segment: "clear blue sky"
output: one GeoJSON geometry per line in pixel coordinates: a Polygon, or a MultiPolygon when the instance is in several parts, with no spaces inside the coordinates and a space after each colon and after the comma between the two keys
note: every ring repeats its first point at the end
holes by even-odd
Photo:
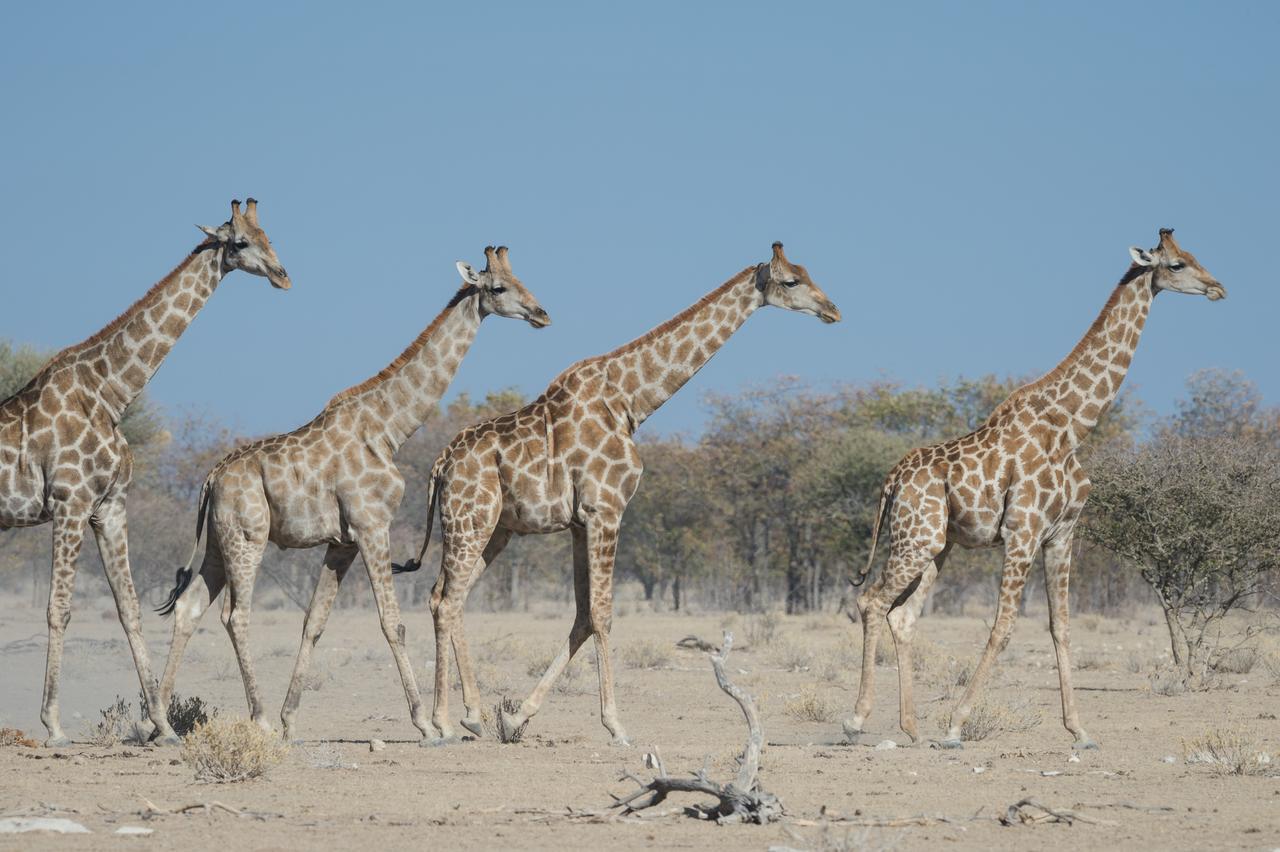
{"type": "Polygon", "coordinates": [[[532,396],[571,361],[612,348],[666,319],[782,241],[845,312],[836,327],[772,309],[756,314],[704,371],[645,427],[650,431],[696,431],[704,419],[703,394],[786,373],[820,386],[887,376],[927,385],[946,375],[1038,372],[1050,368],[1081,335],[1128,264],[1128,245],[1152,245],[1165,225],[1230,289],[1225,303],[1167,294],[1158,299],[1129,380],[1155,410],[1168,409],[1189,373],[1207,366],[1246,370],[1272,402],[1280,398],[1275,342],[1280,286],[1267,258],[1276,236],[1280,166],[1280,3],[830,3],[335,4],[269,3],[8,3],[0,14],[0,272],[4,277],[0,335],[53,349],[90,335],[182,259],[199,238],[192,223],[220,224],[231,198],[253,195],[295,287],[285,294],[239,272],[227,279],[151,384],[152,397],[169,408],[197,407],[255,433],[289,429],[309,419],[333,393],[378,371],[439,311],[458,282],[453,261],[481,262],[485,244],[508,243],[515,269],[556,321],[546,332],[496,318],[486,322],[452,389],[478,395],[513,384],[532,396]]]}

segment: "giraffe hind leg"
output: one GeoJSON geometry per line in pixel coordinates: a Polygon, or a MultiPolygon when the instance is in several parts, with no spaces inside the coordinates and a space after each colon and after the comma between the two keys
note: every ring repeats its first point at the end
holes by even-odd
{"type": "MultiPolygon", "coordinates": [[[[458,666],[466,715],[459,723],[474,736],[482,737],[484,732],[481,709],[479,705],[479,689],[465,633],[465,614],[460,612],[452,637],[455,660],[458,666]]],[[[492,534],[480,560],[476,562],[466,583],[464,598],[487,567],[493,562],[509,542],[512,535],[510,530],[499,527],[492,534]]]]}

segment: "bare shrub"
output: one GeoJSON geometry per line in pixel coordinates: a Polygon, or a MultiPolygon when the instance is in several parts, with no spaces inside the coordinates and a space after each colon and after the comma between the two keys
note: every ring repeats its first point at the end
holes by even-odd
{"type": "Polygon", "coordinates": [[[27,737],[23,731],[15,728],[6,727],[0,729],[0,747],[16,747],[36,748],[40,745],[35,741],[27,737]]]}
{"type": "Polygon", "coordinates": [[[1078,627],[1087,632],[1097,632],[1102,623],[1102,617],[1097,614],[1090,613],[1090,614],[1077,615],[1073,620],[1073,625],[1078,627]]]}
{"type": "Polygon", "coordinates": [[[502,713],[512,715],[519,712],[521,705],[519,701],[504,696],[501,700],[495,704],[491,711],[482,711],[482,726],[487,733],[505,744],[517,743],[522,740],[528,725],[528,721],[514,729],[509,729],[501,723],[502,713]]]}
{"type": "MultiPolygon", "coordinates": [[[[1010,702],[1001,701],[993,697],[985,697],[974,706],[970,715],[961,726],[960,736],[963,741],[981,741],[998,734],[1031,730],[1042,723],[1041,712],[1026,699],[1020,699],[1010,702]]],[[[945,720],[944,728],[949,728],[951,724],[950,713],[945,720]]]]}
{"type": "Polygon", "coordinates": [[[1163,666],[1155,670],[1149,677],[1149,688],[1153,694],[1169,697],[1178,695],[1187,691],[1187,685],[1185,675],[1179,668],[1171,666],[1163,666]]]}
{"type": "Polygon", "coordinates": [[[1263,664],[1268,674],[1274,682],[1280,682],[1280,653],[1272,652],[1261,657],[1263,664]]]}
{"type": "Polygon", "coordinates": [[[1258,650],[1252,647],[1237,647],[1229,650],[1219,655],[1212,661],[1211,666],[1213,670],[1220,673],[1237,674],[1249,674],[1257,663],[1260,657],[1258,650]]]}
{"type": "Polygon", "coordinates": [[[118,695],[114,703],[100,711],[102,720],[86,729],[86,737],[92,745],[109,748],[120,744],[132,730],[131,704],[118,695]]]}
{"type": "MultiPolygon", "coordinates": [[[[210,718],[217,715],[217,710],[208,705],[204,700],[196,696],[185,699],[175,691],[171,697],[167,713],[167,720],[177,735],[184,736],[192,731],[197,725],[206,723],[210,718]]],[[[144,709],[146,705],[145,696],[140,692],[139,697],[139,706],[144,709]]]]}
{"type": "Polygon", "coordinates": [[[748,642],[753,646],[768,646],[776,639],[781,622],[781,618],[776,612],[767,611],[750,615],[747,619],[745,631],[748,642]]]}
{"type": "Polygon", "coordinates": [[[1263,751],[1256,731],[1242,728],[1215,728],[1198,737],[1182,742],[1183,755],[1185,763],[1207,765],[1224,774],[1241,776],[1266,774],[1272,769],[1273,759],[1269,752],[1263,751]]]}
{"type": "Polygon", "coordinates": [[[1130,673],[1139,674],[1146,670],[1148,663],[1147,657],[1136,651],[1128,653],[1126,661],[1126,668],[1130,673]]]}
{"type": "Polygon", "coordinates": [[[289,747],[273,732],[266,731],[250,720],[215,718],[207,723],[196,727],[184,740],[180,757],[193,771],[197,781],[223,783],[242,781],[261,776],[285,758],[289,747]]]}
{"type": "Polygon", "coordinates": [[[621,649],[621,658],[624,664],[630,668],[643,669],[654,669],[666,666],[671,663],[672,656],[667,644],[647,639],[634,643],[628,644],[621,649]]]}
{"type": "Polygon", "coordinates": [[[796,672],[805,671],[812,667],[814,660],[814,656],[811,649],[801,644],[789,641],[780,641],[770,650],[770,658],[777,665],[787,671],[796,672]]]}
{"type": "Polygon", "coordinates": [[[1080,651],[1075,655],[1075,659],[1073,660],[1074,668],[1079,671],[1094,671],[1103,670],[1109,668],[1110,662],[1104,653],[1096,651],[1080,651]]]}
{"type": "Polygon", "coordinates": [[[800,721],[815,722],[832,722],[836,717],[836,705],[828,697],[821,693],[814,687],[808,687],[797,695],[786,700],[783,707],[785,715],[800,721]]]}

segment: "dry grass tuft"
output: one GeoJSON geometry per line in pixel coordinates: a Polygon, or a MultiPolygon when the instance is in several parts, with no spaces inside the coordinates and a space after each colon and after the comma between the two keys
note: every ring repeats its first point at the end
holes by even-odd
{"type": "MultiPolygon", "coordinates": [[[[167,713],[168,722],[178,736],[184,736],[191,732],[199,725],[204,724],[217,715],[217,709],[210,706],[202,699],[197,696],[184,699],[175,691],[171,697],[167,713]]],[[[145,703],[140,696],[140,703],[145,703]]]]}
{"type": "Polygon", "coordinates": [[[276,733],[264,730],[250,719],[214,719],[195,728],[184,740],[181,752],[182,761],[193,769],[196,780],[203,782],[225,783],[242,781],[263,776],[270,769],[282,761],[288,752],[288,746],[280,740],[276,733]]]}
{"type": "Polygon", "coordinates": [[[770,660],[784,670],[792,672],[805,671],[812,667],[814,662],[814,655],[811,649],[804,645],[789,641],[780,641],[770,650],[770,660]]]}
{"type": "MultiPolygon", "coordinates": [[[[1041,712],[1026,699],[1019,699],[1012,702],[1004,702],[992,697],[987,697],[980,700],[974,707],[969,717],[961,726],[961,740],[966,741],[980,741],[1002,733],[1019,732],[1030,730],[1041,725],[1042,719],[1041,712]]],[[[945,720],[944,728],[949,728],[951,724],[949,713],[945,720]]]]}
{"type": "Polygon", "coordinates": [[[748,616],[745,628],[746,637],[750,646],[768,646],[777,638],[778,631],[781,625],[781,618],[776,612],[767,611],[748,616]]]}
{"type": "Polygon", "coordinates": [[[827,723],[833,721],[836,717],[836,704],[814,687],[808,687],[797,695],[785,701],[783,710],[786,715],[800,721],[827,723]]]}
{"type": "Polygon", "coordinates": [[[14,728],[5,727],[0,729],[0,747],[16,747],[36,748],[40,746],[37,742],[27,737],[24,731],[14,728]]]}
{"type": "Polygon", "coordinates": [[[521,702],[505,696],[489,711],[482,711],[482,725],[487,734],[494,737],[501,743],[508,744],[518,743],[522,740],[528,725],[527,721],[514,730],[506,730],[500,723],[502,713],[515,714],[520,710],[521,702]]]}
{"type": "Polygon", "coordinates": [[[1097,632],[1102,623],[1102,618],[1100,615],[1092,614],[1078,615],[1074,618],[1073,624],[1078,626],[1088,632],[1097,632]]]}
{"type": "Polygon", "coordinates": [[[650,639],[646,639],[623,646],[620,655],[622,661],[627,667],[635,669],[656,669],[670,665],[672,658],[671,651],[666,644],[650,639]]]}
{"type": "Polygon", "coordinates": [[[1240,647],[1226,651],[1212,661],[1211,666],[1213,670],[1220,673],[1237,674],[1249,674],[1259,660],[1261,656],[1258,650],[1252,647],[1240,647]]]}
{"type": "Polygon", "coordinates": [[[1280,653],[1272,652],[1262,656],[1262,662],[1273,682],[1280,683],[1280,653]]]}
{"type": "Polygon", "coordinates": [[[1149,677],[1149,688],[1153,694],[1169,697],[1179,695],[1187,691],[1187,684],[1183,674],[1176,666],[1169,665],[1155,669],[1149,677]]]}
{"type": "Polygon", "coordinates": [[[1087,650],[1077,652],[1073,661],[1074,668],[1078,671],[1099,671],[1109,668],[1110,662],[1104,653],[1097,651],[1087,650]]]}
{"type": "Polygon", "coordinates": [[[133,727],[131,717],[131,704],[118,695],[114,703],[100,711],[102,720],[86,729],[86,737],[92,745],[108,748],[118,745],[129,735],[133,727]]]}
{"type": "Polygon", "coordinates": [[[1242,728],[1220,728],[1207,731],[1204,735],[1182,742],[1183,758],[1186,763],[1209,765],[1223,774],[1242,776],[1267,774],[1273,768],[1273,759],[1270,753],[1262,750],[1259,738],[1255,731],[1242,728]]]}

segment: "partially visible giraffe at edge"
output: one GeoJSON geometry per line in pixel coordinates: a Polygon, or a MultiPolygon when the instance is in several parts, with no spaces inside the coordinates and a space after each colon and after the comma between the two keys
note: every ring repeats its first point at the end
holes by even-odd
{"type": "Polygon", "coordinates": [[[476,580],[514,535],[572,530],[576,615],[568,639],[517,714],[502,713],[499,723],[507,732],[521,727],[537,712],[548,690],[588,636],[596,637],[602,721],[618,745],[628,742],[616,710],[608,637],[611,625],[614,557],[621,516],[638,485],[643,468],[633,436],[637,428],[700,369],[756,309],[768,304],[812,315],[832,324],[841,314],[801,266],[788,262],[781,243],[774,243],[771,261],[747,267],[688,309],[634,341],[607,354],[576,363],[559,375],[539,398],[518,411],[465,429],[446,447],[434,465],[428,487],[428,529],[421,553],[401,570],[417,569],[430,541],[430,520],[439,506],[444,550],[441,569],[430,598],[436,637],[435,697],[432,721],[443,740],[453,736],[448,717],[448,647],[452,643],[460,673],[466,716],[460,723],[477,736],[482,731],[478,689],[461,621],[465,597],[476,580]]]}
{"type": "Polygon", "coordinates": [[[252,719],[267,728],[248,645],[252,590],[266,544],[295,549],[326,545],[326,554],[305,620],[300,650],[281,715],[284,736],[291,739],[304,677],[342,581],[358,552],[364,559],[385,636],[395,660],[415,726],[428,738],[428,725],[406,648],[405,633],[391,579],[390,526],[404,493],[404,481],[394,462],[395,453],[434,411],[488,314],[524,320],[537,329],[550,325],[550,317],[512,271],[506,247],[486,248],[486,268],[479,272],[463,261],[456,264],[463,282],[446,307],[393,362],[375,376],[336,395],[312,421],[291,432],[254,441],[231,452],[212,469],[200,493],[195,549],[161,613],[175,612],[173,639],[160,690],[161,706],[167,706],[186,645],[208,606],[227,587],[221,618],[236,652],[252,719]],[[206,517],[211,527],[201,569],[194,577],[190,569],[206,517]]]}
{"type": "Polygon", "coordinates": [[[132,474],[132,454],[118,426],[125,411],[142,390],[225,275],[236,268],[266,278],[276,288],[287,289],[292,285],[258,220],[255,200],[250,198],[243,213],[239,201],[232,201],[232,218],[218,228],[198,226],[208,236],[174,269],[121,315],[91,337],[56,354],[26,386],[0,404],[0,529],[53,523],[52,575],[47,615],[49,636],[41,718],[49,733],[45,746],[65,746],[70,743],[60,724],[58,693],[65,632],[69,622],[76,563],[88,527],[93,531],[139,677],[147,711],[162,744],[178,742],[164,712],[141,631],[139,605],[130,572],[127,534],[126,497],[132,474]]]}
{"type": "Polygon", "coordinates": [[[1068,356],[1049,373],[1013,392],[978,429],[966,436],[910,452],[890,471],[883,486],[867,564],[855,586],[871,571],[880,527],[889,524],[890,552],[886,566],[857,601],[864,632],[861,680],[853,717],[844,723],[845,736],[854,740],[861,734],[873,700],[876,649],[881,623],[887,616],[898,660],[901,728],[915,743],[919,740],[912,690],[912,636],[925,599],[951,548],[1004,545],[1004,561],[997,615],[985,649],[951,717],[944,747],[960,747],[960,732],[989,676],[994,660],[1009,642],[1025,582],[1037,551],[1043,548],[1046,592],[1060,684],[1063,721],[1077,748],[1097,747],[1080,724],[1071,684],[1068,596],[1072,538],[1091,485],[1074,453],[1115,399],[1129,367],[1154,298],[1162,290],[1205,296],[1212,302],[1226,297],[1225,288],[1173,239],[1173,229],[1162,229],[1155,249],[1130,248],[1132,263],[1090,328],[1068,356]]]}

